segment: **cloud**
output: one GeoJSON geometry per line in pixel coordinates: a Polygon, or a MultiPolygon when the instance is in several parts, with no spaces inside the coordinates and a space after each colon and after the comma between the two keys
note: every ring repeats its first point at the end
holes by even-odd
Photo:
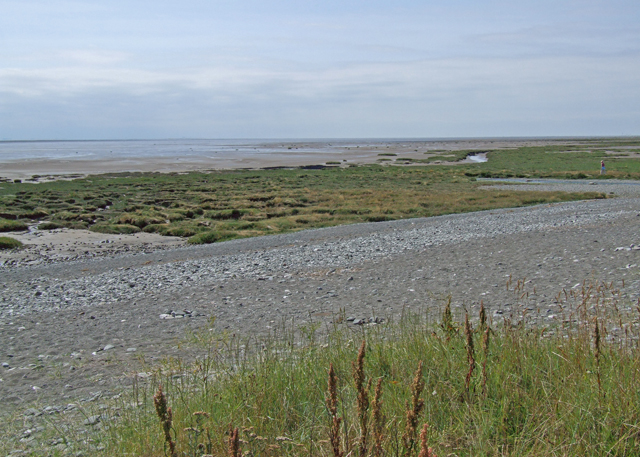
{"type": "Polygon", "coordinates": [[[640,121],[637,106],[640,96],[636,75],[640,73],[640,58],[622,55],[605,58],[574,57],[472,58],[436,59],[408,62],[362,63],[279,69],[222,65],[171,71],[85,66],[0,70],[0,96],[5,102],[0,110],[0,120],[35,136],[39,125],[56,125],[64,137],[77,136],[71,132],[93,132],[101,138],[125,135],[157,137],[180,136],[212,137],[381,136],[425,136],[506,135],[619,133],[593,130],[596,124],[613,126],[611,119],[622,119],[624,125],[640,121]],[[15,113],[26,112],[24,119],[31,117],[31,126],[18,126],[15,113]]]}

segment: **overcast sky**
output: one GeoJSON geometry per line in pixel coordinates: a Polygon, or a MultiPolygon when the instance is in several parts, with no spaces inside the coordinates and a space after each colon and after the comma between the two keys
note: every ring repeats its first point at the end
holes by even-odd
{"type": "Polygon", "coordinates": [[[640,135],[640,0],[537,0],[533,1],[409,0],[268,0],[181,0],[104,0],[100,1],[0,0],[0,139],[252,138],[480,137],[503,136],[640,135]]]}

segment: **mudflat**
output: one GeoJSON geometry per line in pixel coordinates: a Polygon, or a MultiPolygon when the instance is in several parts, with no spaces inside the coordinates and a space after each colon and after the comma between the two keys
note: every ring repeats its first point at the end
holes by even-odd
{"type": "Polygon", "coordinates": [[[90,159],[84,157],[42,158],[31,158],[4,160],[0,154],[0,176],[9,179],[31,179],[36,176],[35,180],[40,181],[97,174],[127,172],[180,172],[227,169],[256,169],[274,167],[292,167],[322,165],[329,163],[348,165],[375,163],[389,153],[401,158],[418,160],[447,151],[505,149],[523,147],[541,147],[555,145],[578,145],[586,143],[580,139],[486,139],[430,140],[421,141],[408,139],[388,141],[382,140],[356,140],[329,142],[314,141],[294,142],[267,142],[255,145],[260,154],[249,151],[212,151],[205,153],[182,154],[178,156],[127,155],[111,158],[102,156],[90,159]]]}

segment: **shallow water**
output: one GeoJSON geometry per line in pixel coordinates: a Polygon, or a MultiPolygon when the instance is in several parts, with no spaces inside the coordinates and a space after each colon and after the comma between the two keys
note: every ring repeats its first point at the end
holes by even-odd
{"type": "Polygon", "coordinates": [[[231,157],[235,158],[252,157],[263,154],[294,153],[331,153],[339,150],[363,148],[392,143],[397,146],[404,147],[406,143],[413,143],[417,141],[435,142],[442,139],[263,139],[167,139],[165,140],[102,140],[80,141],[0,141],[0,162],[37,159],[70,160],[76,159],[107,160],[114,158],[125,158],[132,159],[149,157],[170,158],[178,158],[188,156],[197,156],[217,159],[231,157]]]}

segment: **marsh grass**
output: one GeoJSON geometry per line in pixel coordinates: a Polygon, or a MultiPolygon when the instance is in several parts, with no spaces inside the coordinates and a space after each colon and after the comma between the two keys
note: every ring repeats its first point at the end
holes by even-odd
{"type": "Polygon", "coordinates": [[[431,312],[419,315],[404,314],[400,321],[352,329],[336,323],[326,328],[326,333],[298,332],[288,323],[270,338],[242,337],[207,331],[192,334],[192,360],[170,359],[152,369],[148,383],[137,382],[127,398],[119,398],[111,425],[92,438],[106,448],[99,455],[171,456],[166,433],[167,415],[163,411],[159,420],[153,397],[161,384],[165,401],[162,411],[172,410],[169,435],[178,456],[226,455],[285,456],[388,455],[529,456],[638,455],[640,451],[640,403],[637,397],[640,368],[638,341],[640,328],[639,311],[621,300],[615,283],[585,282],[581,288],[561,291],[556,297],[559,314],[549,325],[527,325],[527,282],[523,279],[506,284],[521,301],[522,309],[494,322],[486,318],[483,332],[480,315],[474,320],[459,308],[451,310],[452,322],[444,325],[431,312]],[[473,364],[483,368],[470,370],[470,341],[482,350],[473,350],[473,364]],[[364,393],[374,396],[370,404],[362,398],[364,393]]]}
{"type": "Polygon", "coordinates": [[[0,250],[17,249],[19,249],[23,247],[23,243],[16,239],[9,237],[4,236],[0,236],[0,250]]]}
{"type": "Polygon", "coordinates": [[[592,142],[586,141],[581,144],[555,145],[551,146],[527,147],[489,151],[487,155],[488,162],[464,166],[468,176],[491,177],[517,177],[524,178],[531,177],[581,179],[640,179],[640,159],[628,156],[634,149],[617,149],[621,146],[630,147],[638,144],[638,140],[615,142],[592,142]],[[607,171],[606,175],[600,175],[600,160],[605,160],[607,171]]]}
{"type": "Polygon", "coordinates": [[[523,192],[483,189],[467,168],[371,165],[359,167],[311,169],[245,170],[179,174],[137,173],[93,176],[81,179],[43,183],[5,183],[0,190],[0,231],[21,230],[34,220],[44,229],[64,227],[89,229],[101,233],[135,233],[140,231],[190,238],[191,243],[210,243],[234,238],[283,233],[304,229],[362,222],[375,222],[581,199],[604,198],[602,193],[523,192]]]}
{"type": "Polygon", "coordinates": [[[309,228],[364,222],[373,222],[583,199],[604,198],[602,193],[521,192],[485,189],[476,177],[543,177],[587,179],[640,179],[640,159],[628,155],[639,151],[640,140],[630,139],[569,141],[548,146],[490,150],[427,151],[427,158],[398,157],[394,152],[380,153],[380,161],[390,161],[393,165],[309,167],[294,169],[242,170],[182,173],[127,173],[99,175],[67,181],[35,183],[4,183],[0,189],[0,231],[24,230],[31,221],[39,221],[41,229],[65,227],[108,233],[134,233],[142,231],[189,238],[192,243],[210,243],[229,239],[289,232],[309,228]],[[438,162],[459,162],[470,155],[485,152],[489,160],[484,163],[463,163],[453,166],[434,164],[438,162]],[[605,159],[608,173],[601,177],[599,162],[605,159]]]}

